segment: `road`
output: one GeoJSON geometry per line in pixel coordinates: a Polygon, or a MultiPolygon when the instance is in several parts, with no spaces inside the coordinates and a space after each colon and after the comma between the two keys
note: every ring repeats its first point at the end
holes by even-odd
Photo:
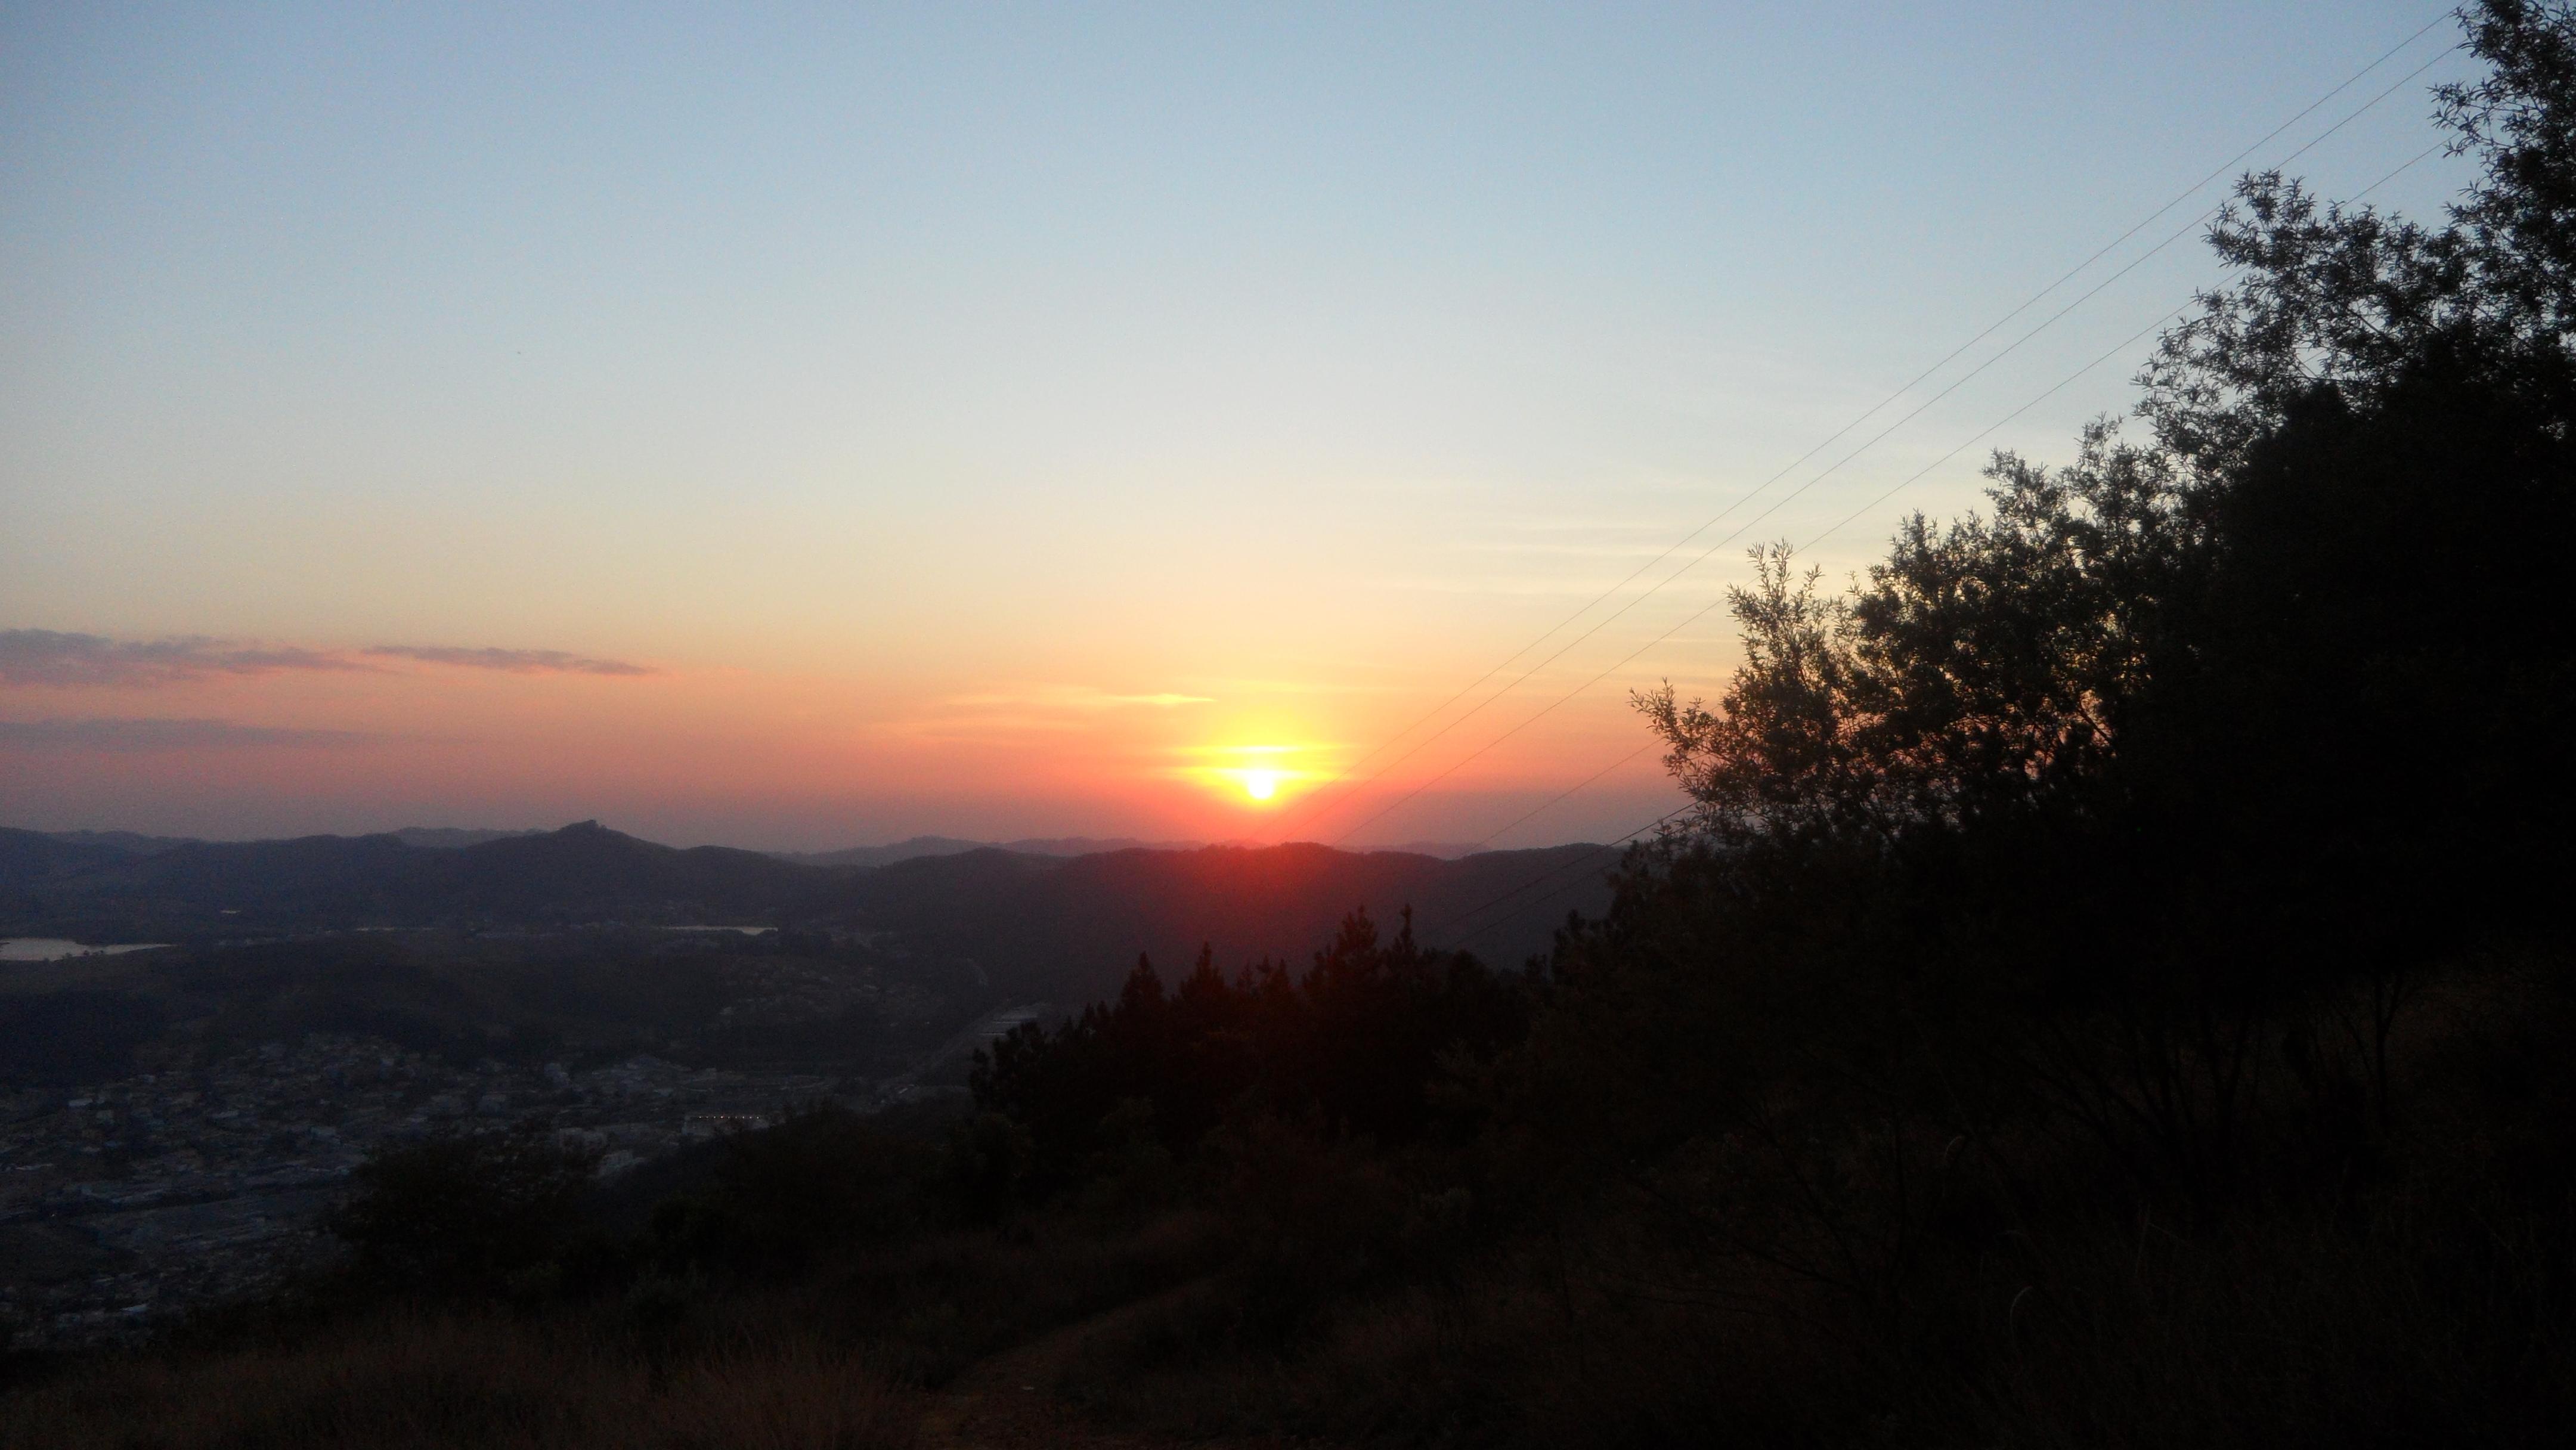
{"type": "Polygon", "coordinates": [[[879,1108],[897,1103],[921,1084],[921,1080],[963,1055],[988,1044],[1021,1023],[1041,1020],[1049,1006],[1041,1002],[1005,1006],[983,1015],[916,1062],[911,1069],[878,1085],[875,1096],[879,1108]]]}

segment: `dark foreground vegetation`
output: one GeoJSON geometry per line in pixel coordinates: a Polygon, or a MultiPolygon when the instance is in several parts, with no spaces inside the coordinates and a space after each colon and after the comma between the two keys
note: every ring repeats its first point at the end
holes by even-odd
{"type": "Polygon", "coordinates": [[[974,1116],[940,1125],[819,1111],[603,1191],[545,1141],[488,1136],[378,1162],[339,1224],[351,1257],[291,1301],[208,1324],[159,1352],[30,1372],[0,1411],[5,1439],[54,1444],[721,1444],[1066,1443],[1099,1426],[1153,1438],[1287,1437],[1420,1444],[2560,1444],[2576,1404],[2576,1007],[2563,909],[2576,662],[2555,585],[2576,506],[2576,20],[2567,7],[2491,0],[2469,17],[2487,80],[2443,95],[2443,115],[2485,179],[2439,227],[2322,205],[2280,177],[2252,177],[2215,237],[2237,280],[2168,340],[2144,379],[2144,441],[2099,427],[2064,469],[1998,458],[1991,516],[1907,527],[1871,576],[1834,595],[1776,550],[1737,602],[1750,660],[1715,706],[1645,698],[1696,813],[1626,862],[1607,918],[1569,929],[1540,970],[1500,973],[1356,918],[1307,968],[1133,976],[1119,998],[1052,1032],[1023,1028],[980,1066],[974,1116]]]}
{"type": "Polygon", "coordinates": [[[0,934],[108,943],[166,943],[198,955],[241,942],[400,934],[449,957],[461,939],[725,925],[775,927],[794,937],[866,942],[945,965],[1008,1000],[1084,1001],[1116,990],[1124,966],[1141,950],[1177,957],[1212,942],[1230,963],[1302,948],[1325,935],[1359,901],[1410,901],[1430,919],[1475,918],[1476,942],[1510,959],[1545,948],[1566,904],[1594,912],[1607,902],[1593,846],[1481,852],[1450,861],[1408,851],[1345,851],[1305,842],[1266,847],[1122,848],[1072,856],[987,847],[873,864],[856,851],[804,863],[711,846],[676,850],[583,821],[557,831],[508,836],[455,848],[415,845],[404,834],[214,843],[0,830],[0,934]],[[1511,886],[1550,870],[1563,873],[1574,895],[1543,899],[1509,896],[1511,886]]]}

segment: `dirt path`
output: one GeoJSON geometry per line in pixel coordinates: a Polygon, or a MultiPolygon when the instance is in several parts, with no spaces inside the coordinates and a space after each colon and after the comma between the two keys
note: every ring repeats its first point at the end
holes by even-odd
{"type": "Polygon", "coordinates": [[[948,1386],[922,1421],[920,1444],[927,1450],[1023,1450],[1027,1447],[1068,1447],[1072,1450],[1176,1450],[1185,1444],[1201,1450],[1266,1450],[1288,1444],[1279,1440],[1180,1441],[1153,1434],[1104,1430],[1087,1422],[1078,1408],[1059,1398],[1054,1389],[1062,1373],[1091,1342],[1201,1290],[1202,1284],[1193,1283],[1095,1315],[973,1365],[948,1386]]]}

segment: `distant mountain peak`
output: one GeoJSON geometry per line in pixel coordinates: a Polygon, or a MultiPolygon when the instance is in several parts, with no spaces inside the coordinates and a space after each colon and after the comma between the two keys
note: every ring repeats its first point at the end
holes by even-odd
{"type": "Polygon", "coordinates": [[[824,852],[770,852],[766,854],[802,865],[876,867],[916,859],[996,850],[1021,855],[1068,858],[1128,850],[1192,850],[1204,844],[1196,841],[1151,841],[1134,838],[1024,838],[999,843],[929,835],[922,835],[886,845],[854,847],[824,852]]]}
{"type": "Polygon", "coordinates": [[[495,840],[518,838],[546,833],[536,829],[513,829],[406,826],[388,833],[408,846],[427,849],[462,849],[495,840]]]}

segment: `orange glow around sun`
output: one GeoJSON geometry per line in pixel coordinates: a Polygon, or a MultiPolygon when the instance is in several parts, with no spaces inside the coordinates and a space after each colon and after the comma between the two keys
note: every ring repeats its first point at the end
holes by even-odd
{"type": "Polygon", "coordinates": [[[1283,744],[1249,744],[1186,748],[1183,754],[1197,758],[1195,762],[1178,768],[1175,773],[1234,800],[1238,804],[1261,810],[1278,804],[1308,784],[1327,778],[1327,774],[1304,763],[1317,752],[1315,747],[1283,744]]]}

